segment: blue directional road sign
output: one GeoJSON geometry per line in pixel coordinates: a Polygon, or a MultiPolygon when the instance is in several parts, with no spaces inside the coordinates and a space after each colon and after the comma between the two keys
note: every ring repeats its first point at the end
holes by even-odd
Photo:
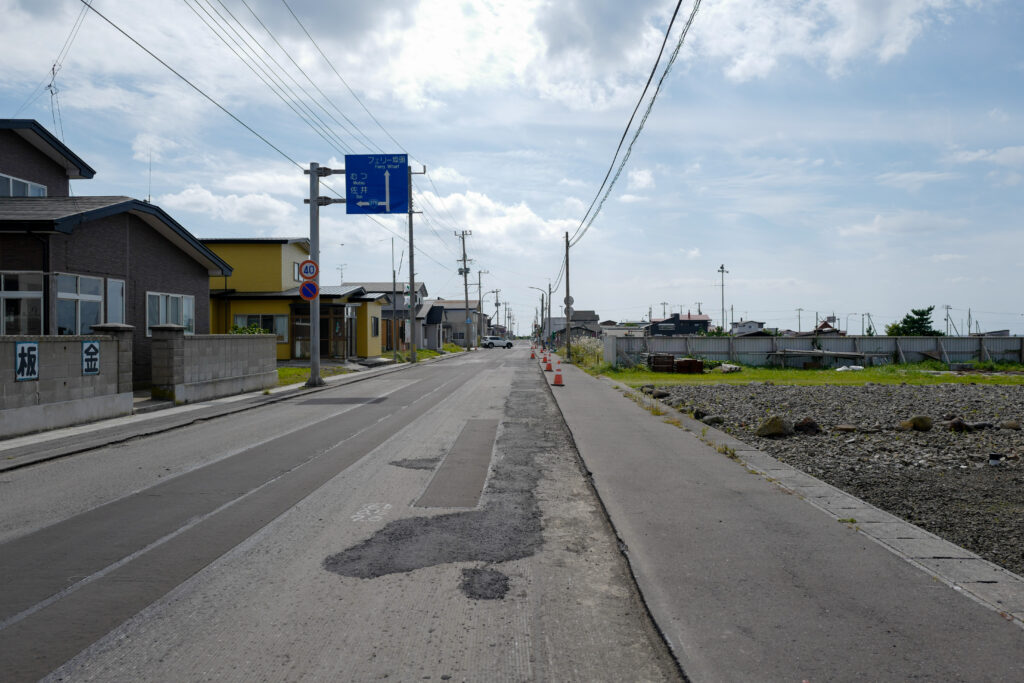
{"type": "Polygon", "coordinates": [[[350,214],[407,213],[409,209],[408,174],[408,157],[404,154],[383,154],[379,155],[345,155],[346,191],[346,212],[350,214]]]}

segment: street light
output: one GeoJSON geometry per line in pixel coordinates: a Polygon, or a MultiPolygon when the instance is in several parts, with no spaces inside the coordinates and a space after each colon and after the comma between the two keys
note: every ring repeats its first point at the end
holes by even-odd
{"type": "Polygon", "coordinates": [[[846,331],[848,335],[849,333],[849,317],[852,315],[857,315],[859,314],[855,312],[853,313],[848,313],[846,316],[846,331]]]}

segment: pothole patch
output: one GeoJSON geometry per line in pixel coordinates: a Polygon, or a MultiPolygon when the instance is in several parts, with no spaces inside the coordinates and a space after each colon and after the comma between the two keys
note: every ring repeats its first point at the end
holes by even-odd
{"type": "Polygon", "coordinates": [[[460,584],[460,589],[468,598],[478,600],[502,600],[509,590],[509,577],[496,569],[472,568],[462,570],[462,580],[460,584]]]}
{"type": "Polygon", "coordinates": [[[390,465],[403,468],[417,470],[434,470],[440,461],[440,458],[408,458],[389,462],[390,465]]]}

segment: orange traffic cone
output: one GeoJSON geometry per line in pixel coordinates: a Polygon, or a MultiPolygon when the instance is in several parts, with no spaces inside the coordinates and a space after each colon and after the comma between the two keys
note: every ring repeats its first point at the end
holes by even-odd
{"type": "Polygon", "coordinates": [[[532,349],[530,359],[534,359],[536,358],[535,354],[532,349]]]}
{"type": "Polygon", "coordinates": [[[562,371],[560,365],[556,371],[554,377],[553,386],[566,386],[563,382],[562,375],[562,371]]]}
{"type": "Polygon", "coordinates": [[[547,361],[545,369],[546,372],[550,372],[553,370],[552,365],[550,361],[547,361]]]}

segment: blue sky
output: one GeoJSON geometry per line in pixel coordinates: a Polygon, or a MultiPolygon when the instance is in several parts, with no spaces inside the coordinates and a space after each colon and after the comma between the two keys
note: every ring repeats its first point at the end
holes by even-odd
{"type": "MultiPolygon", "coordinates": [[[[832,312],[855,333],[868,312],[880,328],[914,308],[936,305],[935,325],[944,329],[942,306],[961,329],[970,311],[983,330],[1006,329],[1024,335],[1022,195],[1024,173],[1024,3],[1008,0],[705,0],[618,183],[595,222],[571,251],[571,285],[577,308],[596,309],[603,319],[635,319],[667,309],[721,314],[718,266],[725,264],[725,304],[735,316],[795,329],[832,312]]],[[[188,0],[165,2],[96,0],[93,6],[296,161],[340,166],[343,152],[366,153],[365,137],[385,152],[399,152],[389,134],[430,174],[416,180],[416,267],[432,296],[461,297],[456,230],[473,230],[466,247],[486,290],[500,289],[525,330],[547,284],[559,275],[565,231],[575,232],[598,189],[664,36],[674,3],[571,0],[288,2],[348,85],[326,63],[280,0],[188,0]],[[297,81],[314,90],[288,59],[294,59],[331,100],[333,147],[312,131],[224,45],[198,15],[231,11],[297,81]],[[277,47],[253,15],[265,24],[291,57],[277,47]],[[349,87],[387,132],[372,120],[349,87]]],[[[0,116],[39,119],[98,171],[94,180],[74,182],[77,194],[121,194],[152,199],[199,237],[308,235],[307,181],[300,171],[95,15],[87,13],[56,75],[56,97],[41,89],[83,6],[71,0],[0,0],[5,68],[0,75],[0,116]]],[[[322,282],[335,285],[342,263],[346,281],[390,279],[392,236],[397,259],[406,249],[404,217],[369,220],[332,205],[322,210],[322,282]]],[[[685,1],[668,43],[674,47],[693,2],[685,1]]]]}

